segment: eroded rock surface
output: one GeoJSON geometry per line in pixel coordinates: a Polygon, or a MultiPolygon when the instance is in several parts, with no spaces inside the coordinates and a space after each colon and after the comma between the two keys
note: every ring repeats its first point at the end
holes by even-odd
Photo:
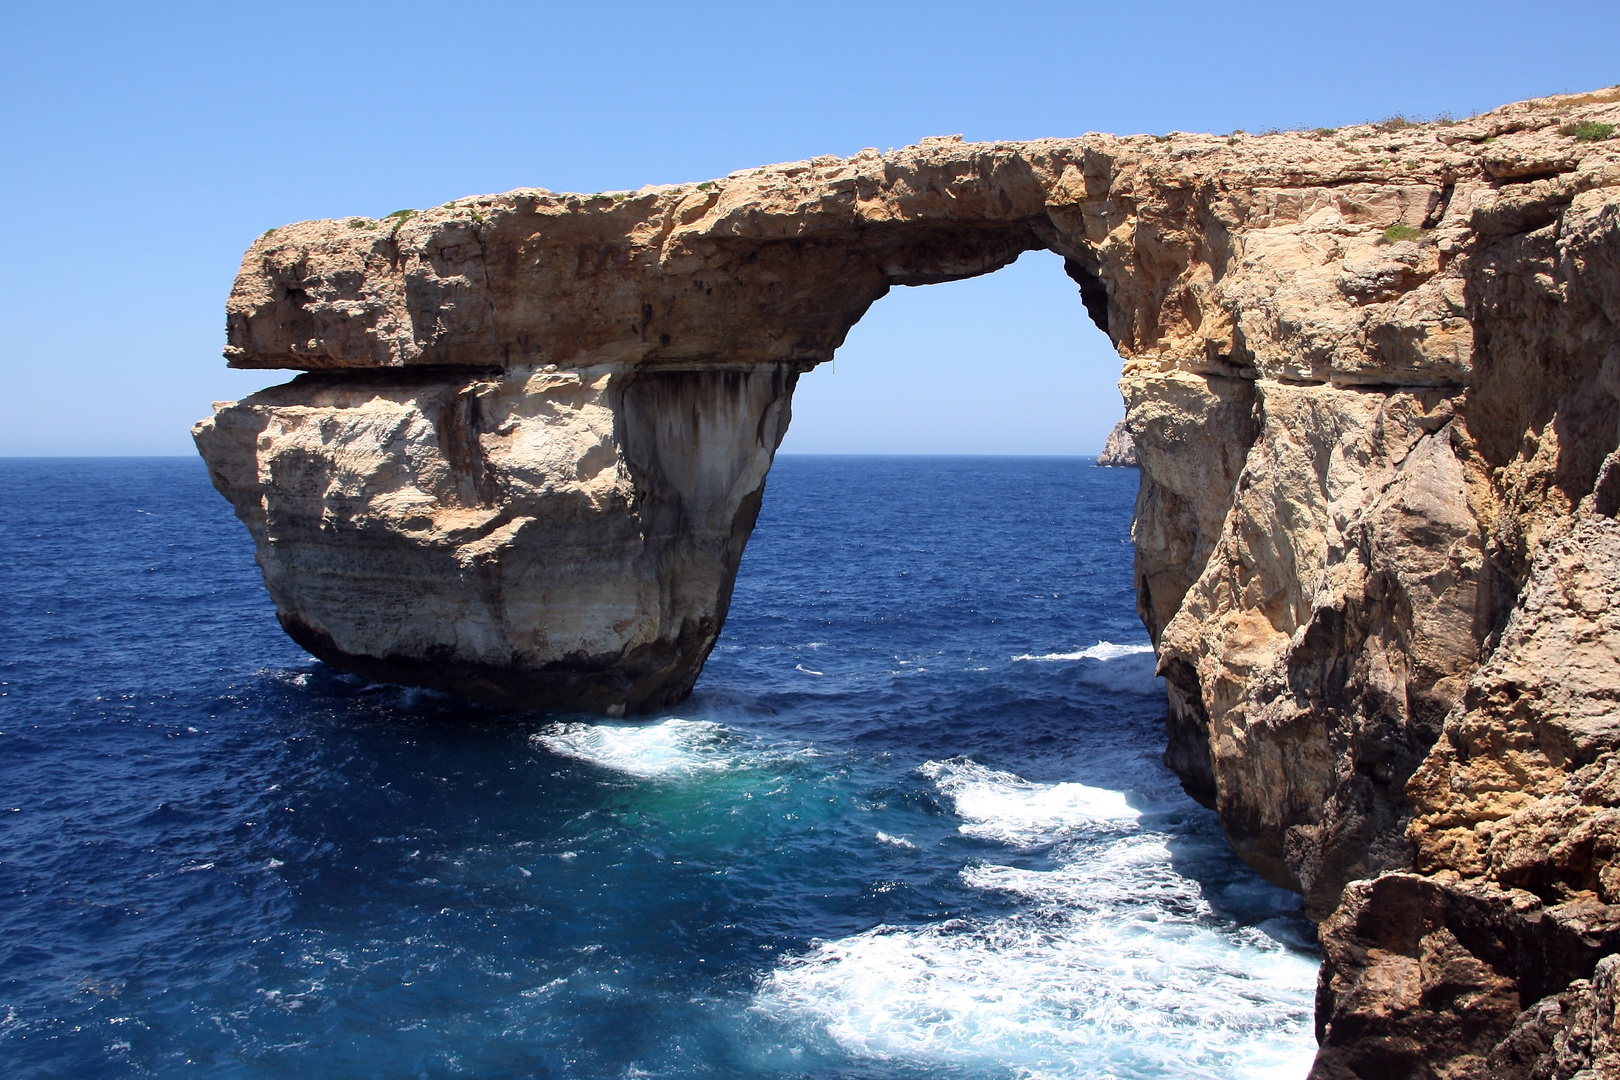
{"type": "Polygon", "coordinates": [[[1099,467],[1136,467],[1138,463],[1135,445],[1123,418],[1110,432],[1096,462],[1099,467]]]}
{"type": "Polygon", "coordinates": [[[1324,932],[1317,1077],[1612,1076],[1616,930],[1620,621],[1620,140],[1576,138],[1572,124],[1620,124],[1619,89],[1513,105],[1461,122],[1270,135],[1103,136],[980,145],[940,138],[898,151],[775,165],[707,183],[589,196],[522,190],[387,219],[303,223],[270,232],[249,250],[228,305],[230,363],[310,373],[219,410],[195,432],[214,479],[254,535],[267,586],[287,631],[317,655],[360,672],[522,706],[642,712],[687,694],[715,640],[799,374],[830,358],[850,326],[890,288],[986,273],[1037,247],[1061,253],[1091,316],[1122,353],[1126,423],[1143,473],[1134,526],[1139,607],[1170,689],[1167,761],[1220,817],[1239,853],[1272,880],[1301,891],[1324,932]]]}
{"type": "Polygon", "coordinates": [[[507,371],[482,375],[383,371],[355,379],[314,372],[221,409],[195,433],[216,484],[255,536],[260,565],[283,627],[303,647],[328,662],[386,681],[431,686],[502,705],[590,709],[616,716],[651,709],[686,697],[720,631],[739,560],[759,508],[767,470],[787,425],[795,372],[784,365],[756,365],[734,371],[626,370],[610,367],[507,371]]]}

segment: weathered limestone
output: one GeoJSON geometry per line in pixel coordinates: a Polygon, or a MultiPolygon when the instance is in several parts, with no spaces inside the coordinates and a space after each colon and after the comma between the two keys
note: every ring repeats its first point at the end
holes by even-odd
{"type": "Polygon", "coordinates": [[[472,374],[376,372],[359,379],[313,373],[222,409],[196,432],[216,484],[254,534],[265,579],[286,632],[317,657],[376,678],[430,686],[505,705],[587,708],[618,716],[684,699],[720,631],[742,549],[757,515],[767,470],[787,424],[795,372],[785,365],[756,365],[738,370],[624,372],[610,367],[472,374]]]}
{"type": "Polygon", "coordinates": [[[1260,382],[1257,409],[1264,421],[1212,554],[1161,637],[1160,650],[1176,707],[1202,710],[1217,806],[1241,855],[1276,882],[1302,889],[1316,918],[1331,911],[1345,882],[1407,861],[1401,788],[1435,738],[1478,653],[1477,584],[1482,560],[1477,525],[1466,503],[1463,470],[1451,447],[1452,396],[1440,391],[1339,390],[1327,385],[1299,386],[1260,382]]]}
{"type": "MultiPolygon", "coordinates": [[[[1415,1061],[1472,1063],[1459,1074],[1518,1079],[1571,1076],[1594,1063],[1620,1070],[1608,1033],[1595,1043],[1562,1042],[1557,1068],[1548,1056],[1570,1001],[1559,995],[1620,949],[1620,703],[1620,522],[1591,515],[1542,550],[1498,644],[1445,722],[1443,735],[1407,787],[1417,816],[1408,833],[1416,845],[1416,866],[1430,876],[1392,875],[1354,885],[1323,929],[1326,967],[1320,995],[1326,1037],[1316,1076],[1361,1076],[1382,1067],[1385,1046],[1403,1045],[1415,1061]],[[1582,1059],[1576,1051],[1592,1044],[1603,1053],[1582,1059]]],[[[1612,970],[1602,1013],[1611,1025],[1614,1009],[1612,970]]],[[[1408,1075],[1447,1075],[1414,1067],[1408,1075]]]]}
{"type": "Polygon", "coordinates": [[[1326,133],[1136,136],[967,145],[956,139],[750,170],[710,183],[592,196],[518,190],[390,219],[306,223],[272,231],[250,248],[228,305],[230,363],[309,373],[219,410],[195,430],[215,482],[250,529],[283,625],[316,655],[361,672],[515,705],[638,713],[687,694],[718,632],[798,374],[831,357],[846,332],[887,289],[988,273],[1036,247],[1056,251],[1124,359],[1125,422],[1143,473],[1134,526],[1138,603],[1169,688],[1167,762],[1220,817],[1239,853],[1272,880],[1300,890],[1324,934],[1318,1077],[1564,1076],[1613,1070],[1620,787],[1612,763],[1620,696],[1620,139],[1580,140],[1568,125],[1620,123],[1620,89],[1516,104],[1457,124],[1363,126],[1326,133]]]}
{"type": "Polygon", "coordinates": [[[1097,459],[1097,465],[1101,467],[1136,467],[1138,464],[1136,448],[1123,418],[1110,432],[1097,459]]]}

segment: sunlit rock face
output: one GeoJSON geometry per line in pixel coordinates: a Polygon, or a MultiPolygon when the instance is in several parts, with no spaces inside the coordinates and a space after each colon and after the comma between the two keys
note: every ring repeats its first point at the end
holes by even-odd
{"type": "Polygon", "coordinates": [[[1096,460],[1097,465],[1101,467],[1136,467],[1138,464],[1136,448],[1125,422],[1121,420],[1110,432],[1101,451],[1096,460]]]}
{"type": "Polygon", "coordinates": [[[1237,851],[1271,880],[1300,890],[1325,933],[1317,1076],[1563,1076],[1612,1065],[1616,882],[1619,590],[1620,411],[1620,140],[1591,137],[1620,120],[1620,89],[1516,104],[1458,123],[1267,135],[1103,136],[984,145],[939,138],[899,151],[774,165],[702,184],[587,196],[528,191],[472,198],[408,216],[306,223],[271,231],[249,250],[228,305],[230,364],[309,373],[219,410],[195,430],[215,482],[249,528],[283,626],[313,654],[357,672],[517,706],[644,712],[683,698],[715,641],[799,374],[830,358],[849,328],[891,287],[974,277],[1039,247],[1057,252],[1125,361],[1121,387],[1143,478],[1134,526],[1139,606],[1169,688],[1167,761],[1220,817],[1237,851]]]}
{"type": "Polygon", "coordinates": [[[767,470],[785,430],[795,371],[783,364],[762,364],[732,370],[518,369],[480,374],[394,370],[347,378],[323,370],[222,408],[195,433],[215,481],[254,535],[265,580],[288,635],[321,659],[381,680],[425,685],[512,707],[581,707],[615,715],[654,708],[686,697],[719,633],[742,550],[757,515],[767,470]]]}

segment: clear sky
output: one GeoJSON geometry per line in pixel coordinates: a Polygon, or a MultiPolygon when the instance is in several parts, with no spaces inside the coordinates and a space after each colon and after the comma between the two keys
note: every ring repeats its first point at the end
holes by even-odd
{"type": "MultiPolygon", "coordinates": [[[[705,179],[763,163],[905,145],[925,135],[959,133],[972,140],[1142,132],[1333,125],[1404,114],[1468,113],[1525,97],[1620,83],[1620,4],[1605,2],[998,3],[669,3],[55,3],[0,2],[0,316],[0,454],[190,453],[188,428],[215,400],[236,398],[287,375],[228,371],[222,362],[223,302],[246,245],[268,228],[301,219],[387,212],[524,186],[590,192],[705,179]]],[[[853,332],[836,365],[805,376],[785,451],[1093,453],[1118,413],[1117,362],[1053,257],[1032,254],[990,278],[890,293],[853,332]]]]}

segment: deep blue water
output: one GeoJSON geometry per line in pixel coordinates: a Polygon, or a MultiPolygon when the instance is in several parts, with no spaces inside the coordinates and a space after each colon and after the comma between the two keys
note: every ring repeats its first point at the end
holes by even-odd
{"type": "Polygon", "coordinates": [[[776,464],[723,637],[688,704],[640,723],[498,712],[419,691],[367,684],[312,661],[279,632],[243,530],[193,459],[0,461],[0,538],[7,598],[0,681],[0,1073],[9,1077],[1302,1077],[1308,1062],[1315,963],[1294,898],[1263,885],[1231,856],[1211,815],[1189,802],[1159,762],[1163,698],[1134,608],[1128,528],[1138,476],[1078,459],[785,458],[776,464]]]}

